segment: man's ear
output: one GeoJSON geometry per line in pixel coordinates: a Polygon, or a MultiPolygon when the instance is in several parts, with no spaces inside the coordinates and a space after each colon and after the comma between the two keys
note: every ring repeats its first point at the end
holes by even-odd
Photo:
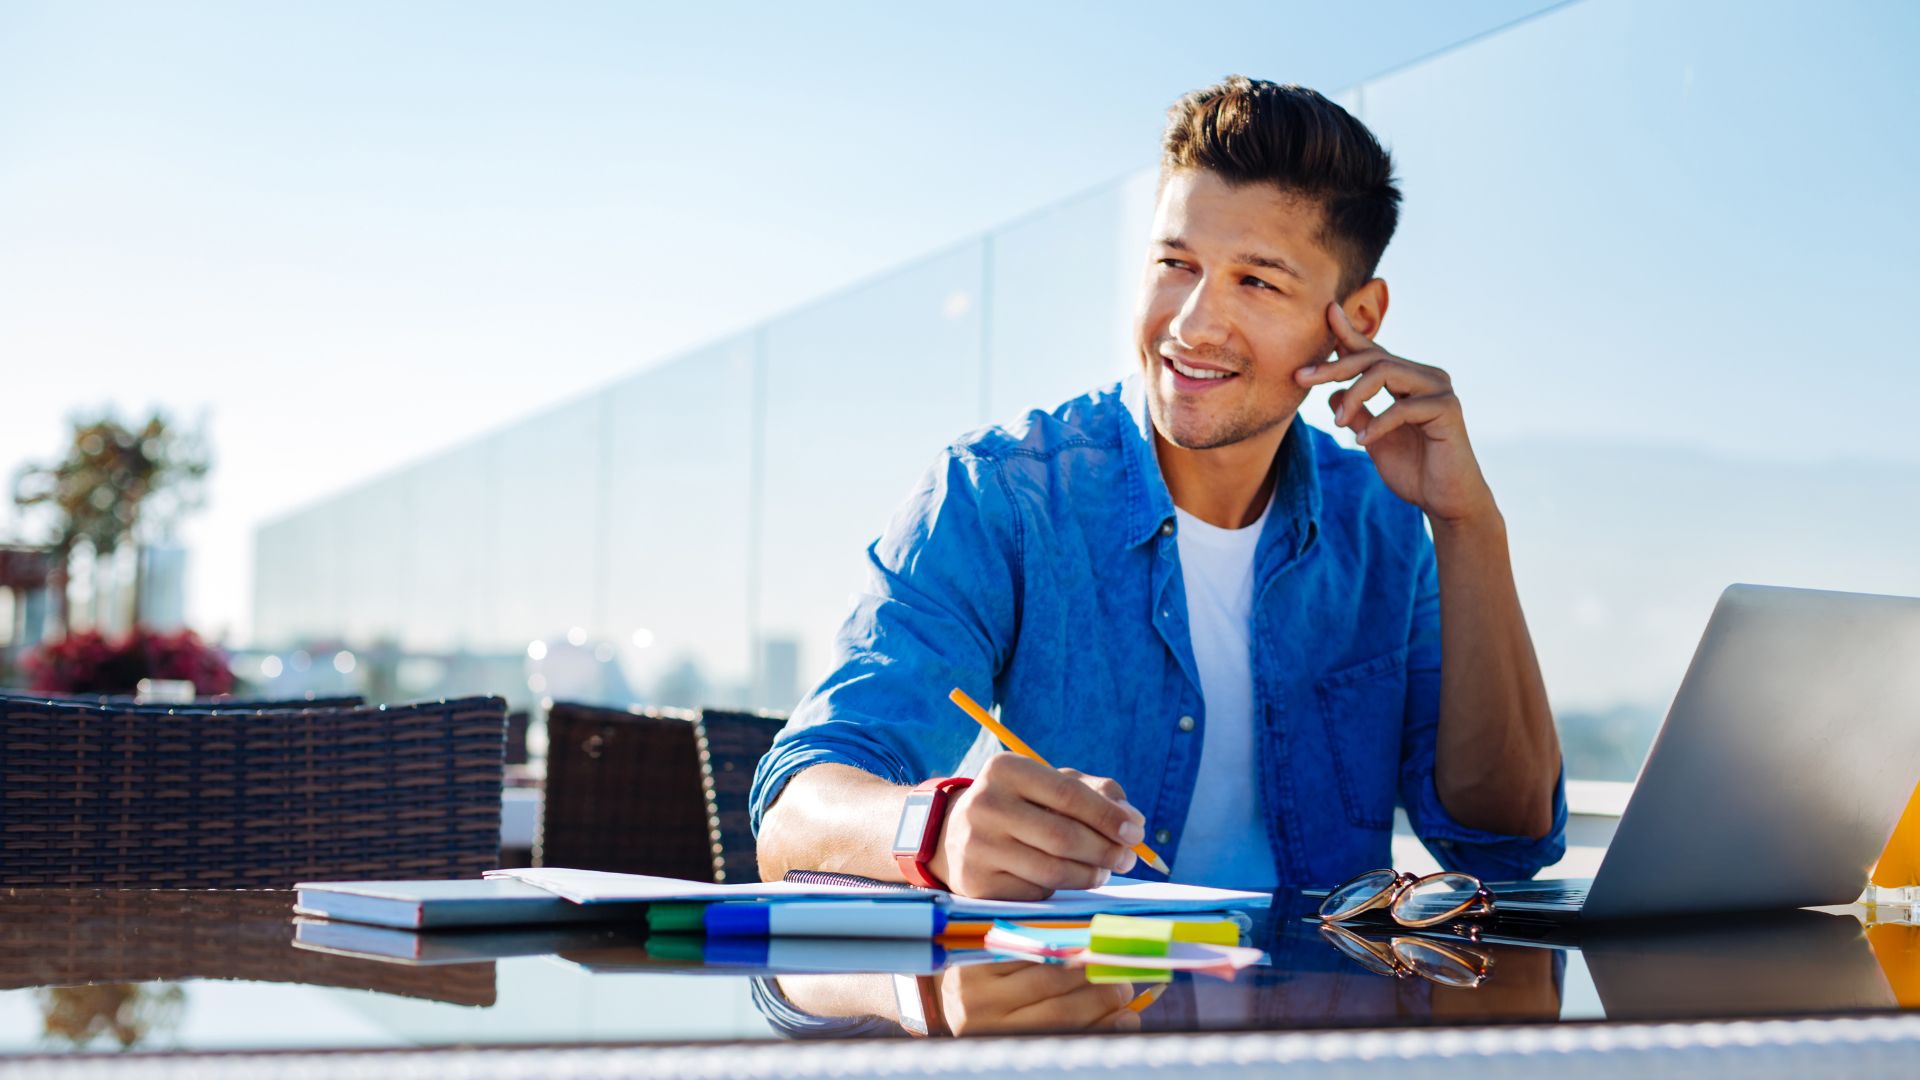
{"type": "Polygon", "coordinates": [[[1360,286],[1341,303],[1341,307],[1356,330],[1370,339],[1377,338],[1384,322],[1390,299],[1388,286],[1385,280],[1375,277],[1360,286]]]}

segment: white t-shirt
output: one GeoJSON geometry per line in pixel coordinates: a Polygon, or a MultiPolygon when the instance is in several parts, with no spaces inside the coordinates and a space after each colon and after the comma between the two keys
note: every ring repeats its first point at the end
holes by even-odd
{"type": "Polygon", "coordinates": [[[1257,521],[1241,529],[1221,529],[1177,508],[1177,540],[1193,648],[1205,707],[1202,750],[1195,789],[1171,876],[1178,882],[1253,889],[1273,888],[1277,880],[1256,778],[1258,763],[1251,663],[1251,616],[1256,548],[1272,499],[1257,521]]]}

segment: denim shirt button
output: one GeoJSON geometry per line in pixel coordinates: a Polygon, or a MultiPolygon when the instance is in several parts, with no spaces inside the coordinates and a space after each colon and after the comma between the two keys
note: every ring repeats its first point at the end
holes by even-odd
{"type": "Polygon", "coordinates": [[[1196,725],[1195,717],[1189,715],[1182,715],[1178,721],[1178,727],[1181,732],[1189,732],[1193,731],[1196,725]]]}
{"type": "Polygon", "coordinates": [[[1154,837],[1156,843],[1163,845],[1170,843],[1171,837],[1170,831],[1164,828],[1156,830],[1154,837]]]}
{"type": "Polygon", "coordinates": [[[1164,522],[1160,528],[1160,535],[1165,536],[1173,536],[1175,529],[1173,521],[1169,520],[1164,522]]]}

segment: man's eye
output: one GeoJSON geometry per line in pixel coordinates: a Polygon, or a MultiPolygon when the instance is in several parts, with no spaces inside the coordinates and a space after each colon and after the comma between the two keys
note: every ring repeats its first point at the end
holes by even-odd
{"type": "Polygon", "coordinates": [[[1181,260],[1170,258],[1162,258],[1156,261],[1160,266],[1177,269],[1189,269],[1188,265],[1181,260]]]}
{"type": "Polygon", "coordinates": [[[1256,277],[1250,276],[1245,276],[1242,280],[1244,284],[1248,284],[1272,291],[1279,291],[1276,287],[1256,277]]]}

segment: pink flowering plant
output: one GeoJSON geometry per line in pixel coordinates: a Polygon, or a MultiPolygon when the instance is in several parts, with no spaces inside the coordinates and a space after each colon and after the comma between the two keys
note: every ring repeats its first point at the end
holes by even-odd
{"type": "Polygon", "coordinates": [[[133,694],[141,678],[191,681],[199,697],[231,692],[235,681],[223,652],[205,643],[190,629],[160,632],[138,626],[124,638],[111,639],[93,630],[78,631],[29,652],[21,663],[33,692],[76,694],[133,694]]]}

